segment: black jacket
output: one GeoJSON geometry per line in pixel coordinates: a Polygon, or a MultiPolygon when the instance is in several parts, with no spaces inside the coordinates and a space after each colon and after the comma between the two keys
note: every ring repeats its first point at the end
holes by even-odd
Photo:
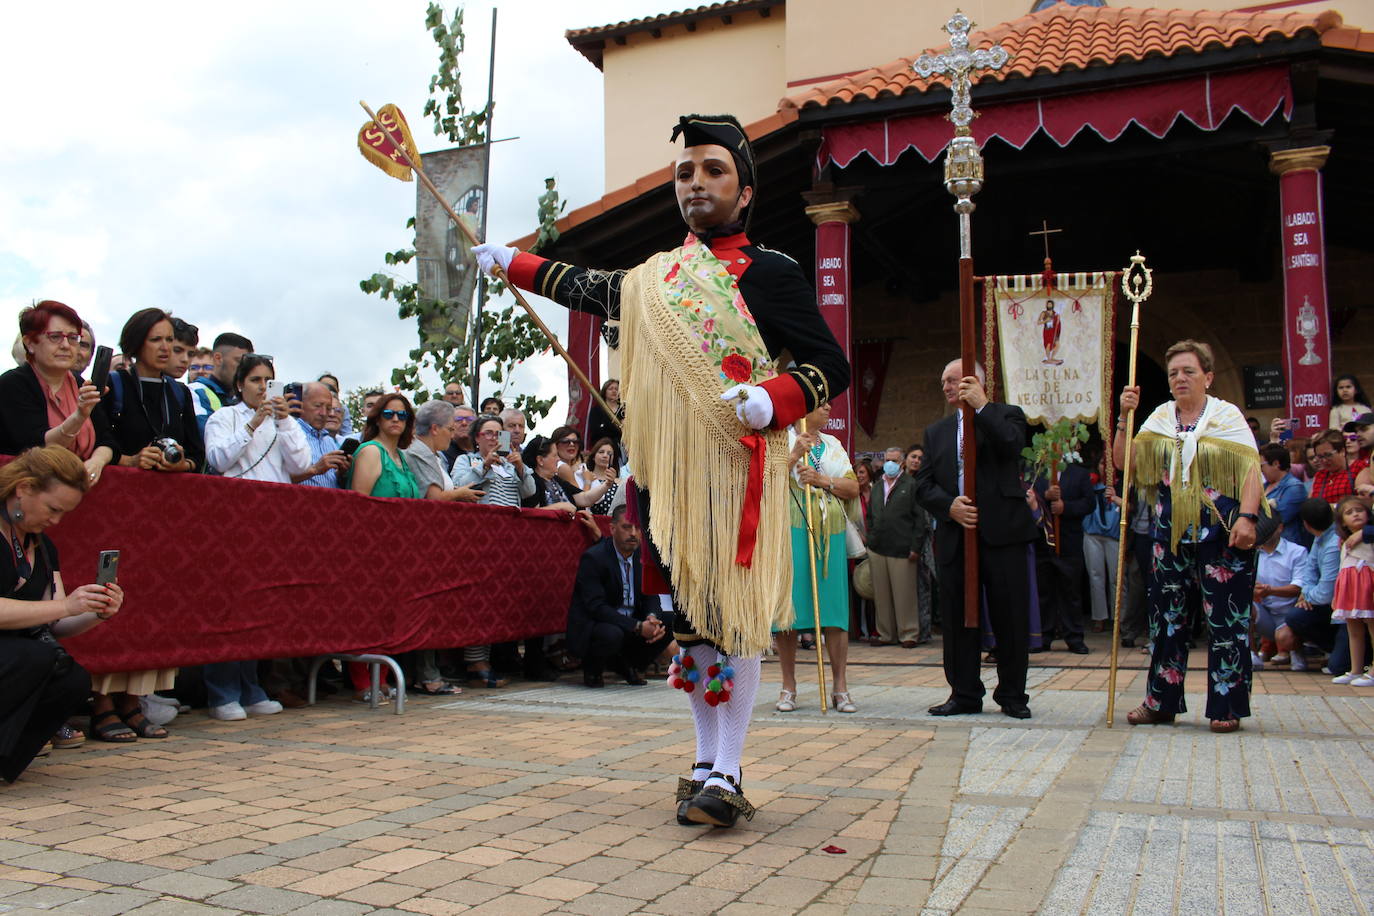
{"type": "Polygon", "coordinates": [[[659,596],[642,594],[642,572],[640,550],[636,550],[629,560],[634,580],[632,588],[635,602],[633,617],[626,617],[619,612],[623,593],[618,552],[612,539],[608,536],[585,551],[580,560],[568,614],[566,641],[569,652],[578,656],[586,656],[592,628],[599,623],[608,623],[621,628],[629,635],[637,622],[653,613],[671,630],[671,615],[662,613],[659,596]]]}
{"type": "MultiPolygon", "coordinates": [[[[1095,508],[1096,500],[1089,471],[1080,464],[1069,464],[1059,473],[1059,484],[1064,510],[1060,517],[1060,555],[1081,556],[1083,540],[1082,519],[1095,508]]],[[[1048,479],[1042,476],[1033,485],[1048,511],[1049,501],[1043,499],[1048,486],[1048,479]]],[[[1053,525],[1053,516],[1047,515],[1048,524],[1053,525]]]]}
{"type": "Polygon", "coordinates": [[[930,516],[916,501],[917,484],[913,476],[904,472],[899,475],[890,493],[886,493],[886,477],[879,475],[874,482],[870,494],[867,546],[870,551],[886,557],[905,558],[911,553],[920,553],[924,540],[930,532],[930,516]]]}
{"type": "MultiPolygon", "coordinates": [[[[39,379],[31,366],[26,363],[0,375],[0,454],[17,454],[25,449],[43,445],[46,434],[51,427],[48,419],[46,400],[39,379]]],[[[97,404],[91,415],[96,438],[96,447],[103,446],[111,448],[117,459],[120,453],[119,446],[112,433],[103,404],[97,404]]],[[[84,381],[77,375],[78,386],[84,381]]]]}
{"type": "MultiPolygon", "coordinates": [[[[796,365],[783,371],[796,379],[804,399],[806,413],[814,409],[818,401],[836,398],[850,383],[849,363],[819,310],[816,294],[799,264],[787,255],[753,244],[743,234],[711,239],[712,250],[736,277],[740,293],[756,321],[758,332],[771,357],[777,358],[786,350],[796,365]]],[[[620,320],[620,290],[625,271],[592,270],[556,261],[541,261],[526,288],[569,308],[610,320],[620,320]]]]}
{"type": "MultiPolygon", "coordinates": [[[[1004,546],[1032,541],[1039,534],[1020,479],[1021,450],[1026,444],[1027,423],[1022,409],[1009,405],[990,402],[973,417],[977,447],[976,483],[976,503],[979,513],[977,529],[981,541],[992,546],[1004,546]]],[[[956,412],[927,427],[924,437],[926,458],[916,476],[918,501],[938,522],[935,541],[937,562],[946,562],[954,557],[961,543],[964,529],[950,519],[949,508],[959,489],[958,485],[956,412]]]]}

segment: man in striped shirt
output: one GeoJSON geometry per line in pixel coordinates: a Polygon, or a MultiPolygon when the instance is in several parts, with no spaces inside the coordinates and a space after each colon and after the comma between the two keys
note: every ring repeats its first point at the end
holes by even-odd
{"type": "Polygon", "coordinates": [[[329,388],[320,382],[305,383],[302,393],[301,415],[296,418],[303,430],[311,451],[313,463],[302,475],[293,475],[292,482],[317,487],[338,488],[349,466],[349,459],[340,448],[340,442],[324,428],[334,397],[329,388]]]}

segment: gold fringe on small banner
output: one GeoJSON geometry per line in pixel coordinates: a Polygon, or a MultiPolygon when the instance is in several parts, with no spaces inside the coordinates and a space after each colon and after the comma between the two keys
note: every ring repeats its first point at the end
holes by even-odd
{"type": "Polygon", "coordinates": [[[767,447],[761,514],[751,568],[735,564],[740,520],[744,508],[750,452],[738,439],[747,432],[738,421],[733,404],[720,400],[720,375],[661,296],[660,282],[676,255],[666,251],[628,272],[622,284],[623,383],[627,415],[623,434],[637,482],[652,494],[648,532],[670,572],[675,597],[696,631],[729,655],[757,656],[768,647],[773,627],[790,628],[794,616],[791,602],[792,564],[788,504],[788,448],[786,430],[764,431],[767,447]]]}

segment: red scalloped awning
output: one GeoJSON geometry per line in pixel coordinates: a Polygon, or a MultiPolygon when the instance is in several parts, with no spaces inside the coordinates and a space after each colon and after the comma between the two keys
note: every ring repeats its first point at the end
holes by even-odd
{"type": "MultiPolygon", "coordinates": [[[[1130,124],[1136,124],[1157,138],[1163,138],[1181,117],[1204,130],[1215,130],[1236,110],[1263,125],[1281,108],[1285,118],[1291,118],[1293,101],[1287,63],[1238,71],[1230,71],[1088,93],[1012,102],[981,108],[973,124],[973,134],[981,147],[994,136],[1020,150],[1038,133],[1042,132],[1063,147],[1085,129],[1092,129],[1109,142],[1117,140],[1130,124]]],[[[953,132],[943,112],[931,112],[919,115],[825,128],[817,159],[820,167],[831,161],[843,168],[865,153],[882,165],[891,165],[910,148],[929,161],[934,161],[947,145],[953,132]]]]}

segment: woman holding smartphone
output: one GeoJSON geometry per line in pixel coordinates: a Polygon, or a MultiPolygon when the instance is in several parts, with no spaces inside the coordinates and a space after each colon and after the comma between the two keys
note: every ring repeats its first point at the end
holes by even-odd
{"type": "Polygon", "coordinates": [[[0,682],[6,686],[0,693],[0,778],[13,783],[49,739],[85,701],[91,689],[90,675],[62,649],[58,639],[82,633],[118,612],[124,595],[117,584],[82,586],[67,594],[60,576],[57,548],[44,532],[77,506],[91,484],[87,468],[70,450],[60,445],[29,449],[0,469],[0,528],[7,542],[6,560],[0,562],[0,682]]]}
{"type": "Polygon", "coordinates": [[[284,483],[290,483],[293,475],[303,474],[312,464],[310,448],[300,425],[291,416],[284,397],[268,397],[268,383],[274,379],[274,366],[269,357],[249,353],[241,359],[234,377],[234,387],[241,401],[212,413],[205,426],[206,453],[209,464],[225,477],[284,483]]]}
{"type": "Polygon", "coordinates": [[[526,468],[524,473],[508,460],[502,449],[509,451],[509,434],[503,438],[503,424],[499,417],[485,414],[474,423],[472,435],[478,452],[468,455],[459,455],[455,460],[450,476],[455,486],[467,486],[483,489],[482,504],[520,508],[523,499],[535,495],[534,475],[526,468]]]}
{"type": "Polygon", "coordinates": [[[61,302],[45,300],[22,310],[18,319],[25,363],[0,375],[0,454],[16,454],[30,447],[52,445],[68,448],[84,461],[89,482],[97,482],[105,466],[114,459],[117,444],[101,404],[101,390],[75,373],[82,358],[80,347],[83,323],[75,311],[61,302]]]}

